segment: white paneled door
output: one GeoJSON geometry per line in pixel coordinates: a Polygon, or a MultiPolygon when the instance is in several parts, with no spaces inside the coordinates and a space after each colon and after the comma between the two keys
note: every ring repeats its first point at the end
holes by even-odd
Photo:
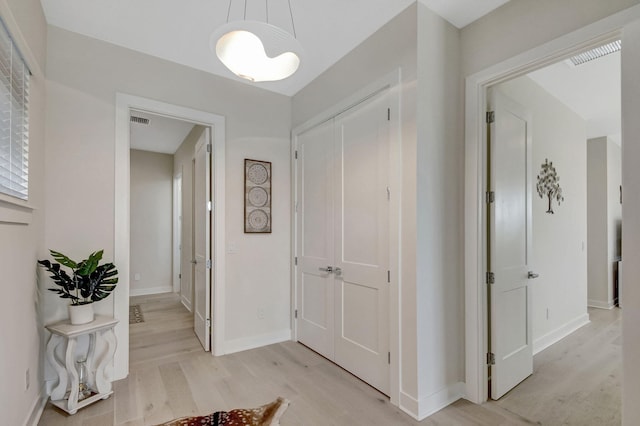
{"type": "Polygon", "coordinates": [[[383,392],[389,393],[389,154],[389,125],[388,90],[380,92],[332,119],[298,135],[296,139],[298,155],[297,170],[297,243],[299,262],[297,272],[298,340],[341,366],[383,392]]]}
{"type": "Polygon", "coordinates": [[[195,151],[194,174],[194,261],[194,330],[203,347],[206,351],[210,351],[211,333],[211,326],[210,322],[211,314],[211,287],[212,283],[211,232],[211,151],[210,129],[207,128],[196,145],[195,151]]]}
{"type": "Polygon", "coordinates": [[[493,114],[489,113],[489,187],[493,194],[493,201],[489,203],[489,272],[488,276],[490,301],[490,350],[495,363],[491,367],[491,399],[498,399],[531,374],[533,370],[532,331],[532,304],[530,284],[537,275],[531,270],[532,252],[532,240],[531,205],[532,201],[531,142],[531,116],[522,107],[494,90],[489,90],[489,109],[493,114]]]}

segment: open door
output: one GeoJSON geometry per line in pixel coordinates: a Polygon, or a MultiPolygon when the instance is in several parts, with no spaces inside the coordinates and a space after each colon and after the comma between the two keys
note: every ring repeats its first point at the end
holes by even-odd
{"type": "Polygon", "coordinates": [[[499,399],[533,372],[531,279],[538,276],[531,270],[532,242],[532,218],[531,127],[531,117],[522,107],[499,93],[494,88],[488,91],[489,99],[489,111],[487,115],[489,156],[488,198],[488,234],[489,252],[487,277],[490,306],[490,351],[489,356],[491,389],[491,399],[499,399]]]}
{"type": "Polygon", "coordinates": [[[196,145],[195,151],[194,178],[194,265],[194,330],[203,347],[206,351],[210,351],[211,333],[211,304],[212,265],[211,248],[211,218],[212,214],[211,177],[211,150],[210,129],[206,128],[196,145]]]}

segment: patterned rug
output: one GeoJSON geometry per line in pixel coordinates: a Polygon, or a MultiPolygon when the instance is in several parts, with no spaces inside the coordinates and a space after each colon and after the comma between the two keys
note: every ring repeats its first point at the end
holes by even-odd
{"type": "Polygon", "coordinates": [[[228,412],[222,411],[203,416],[186,417],[170,421],[156,426],[242,426],[276,426],[280,425],[279,419],[290,404],[290,401],[279,396],[275,401],[257,408],[251,409],[234,409],[228,412]]]}
{"type": "Polygon", "coordinates": [[[144,322],[144,317],[141,310],[139,305],[130,305],[129,314],[129,324],[141,323],[144,322]]]}

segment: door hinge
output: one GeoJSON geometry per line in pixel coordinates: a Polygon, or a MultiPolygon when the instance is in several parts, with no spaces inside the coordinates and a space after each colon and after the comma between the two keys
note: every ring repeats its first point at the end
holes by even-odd
{"type": "Polygon", "coordinates": [[[495,199],[495,192],[493,191],[487,191],[485,195],[487,205],[488,204],[494,203],[495,199]]]}
{"type": "Polygon", "coordinates": [[[206,149],[207,152],[210,153],[211,153],[212,149],[212,145],[211,144],[207,144],[206,149]]]}
{"type": "Polygon", "coordinates": [[[298,157],[298,152],[296,149],[294,153],[294,157],[297,161],[298,157]]]}
{"type": "Polygon", "coordinates": [[[487,111],[486,116],[486,123],[489,124],[493,123],[495,120],[495,112],[493,111],[487,111]]]}
{"type": "Polygon", "coordinates": [[[183,278],[181,276],[181,272],[179,275],[179,279],[183,278]]]}
{"type": "Polygon", "coordinates": [[[208,317],[206,320],[206,325],[207,327],[211,327],[211,321],[208,317]]]}
{"type": "Polygon", "coordinates": [[[387,199],[390,200],[391,195],[391,191],[389,186],[386,187],[387,195],[387,199]]]}
{"type": "Polygon", "coordinates": [[[387,120],[390,121],[390,108],[388,108],[387,111],[387,120]]]}
{"type": "Polygon", "coordinates": [[[392,363],[390,362],[391,360],[391,356],[389,351],[388,354],[388,364],[392,363]]]}
{"type": "Polygon", "coordinates": [[[487,365],[495,365],[495,354],[490,352],[488,353],[487,354],[487,365]]]}
{"type": "Polygon", "coordinates": [[[294,263],[297,267],[298,263],[298,259],[297,256],[295,257],[294,258],[294,263]]]}
{"type": "Polygon", "coordinates": [[[212,261],[211,259],[207,259],[206,262],[206,269],[212,269],[212,261]]]}
{"type": "Polygon", "coordinates": [[[390,270],[388,270],[387,273],[387,282],[390,283],[390,270]]]}
{"type": "Polygon", "coordinates": [[[294,318],[297,319],[298,317],[298,311],[299,310],[295,309],[294,314],[294,318]]]}
{"type": "Polygon", "coordinates": [[[486,275],[486,283],[489,284],[494,284],[495,282],[495,276],[493,272],[487,272],[486,275]]]}
{"type": "Polygon", "coordinates": [[[208,211],[212,211],[213,207],[212,201],[208,201],[207,203],[207,207],[208,211]]]}

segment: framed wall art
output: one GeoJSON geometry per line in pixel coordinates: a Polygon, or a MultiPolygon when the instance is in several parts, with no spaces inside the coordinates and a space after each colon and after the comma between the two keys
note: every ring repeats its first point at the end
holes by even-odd
{"type": "Polygon", "coordinates": [[[245,159],[245,210],[244,233],[271,233],[272,220],[271,213],[271,180],[272,175],[271,162],[245,159]]]}

